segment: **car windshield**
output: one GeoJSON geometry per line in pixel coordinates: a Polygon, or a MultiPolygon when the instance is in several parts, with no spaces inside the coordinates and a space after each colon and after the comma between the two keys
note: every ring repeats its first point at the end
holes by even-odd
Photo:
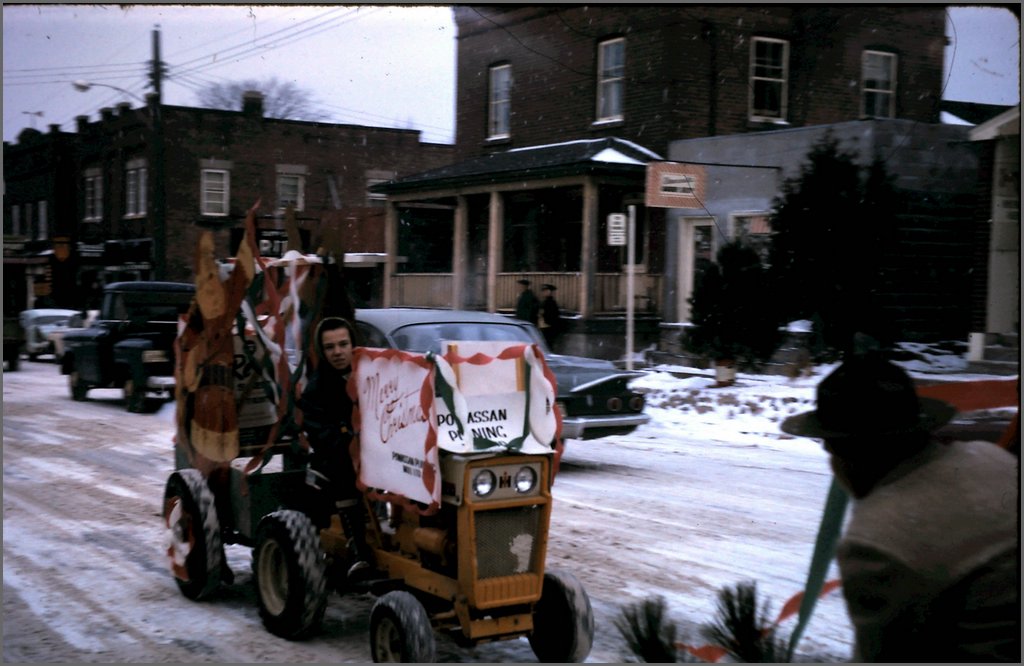
{"type": "Polygon", "coordinates": [[[514,324],[471,322],[445,322],[443,323],[428,323],[408,325],[395,330],[391,334],[398,348],[407,351],[422,353],[430,352],[441,353],[441,340],[452,341],[487,341],[514,342],[526,344],[538,343],[525,328],[514,324]]]}
{"type": "Polygon", "coordinates": [[[111,319],[120,320],[134,319],[140,321],[163,322],[176,322],[180,314],[186,313],[191,303],[192,297],[190,293],[128,292],[120,294],[108,294],[107,298],[112,300],[107,310],[111,319]]]}

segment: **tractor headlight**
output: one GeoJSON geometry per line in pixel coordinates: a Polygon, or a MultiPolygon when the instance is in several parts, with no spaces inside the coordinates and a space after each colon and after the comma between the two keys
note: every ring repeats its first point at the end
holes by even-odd
{"type": "Polygon", "coordinates": [[[472,483],[473,492],[479,497],[485,497],[492,493],[496,487],[496,476],[492,471],[484,469],[478,472],[474,477],[472,483]]]}
{"type": "Polygon", "coordinates": [[[517,493],[524,494],[530,492],[536,484],[537,480],[537,473],[532,467],[524,466],[516,473],[515,480],[515,487],[517,493]]]}

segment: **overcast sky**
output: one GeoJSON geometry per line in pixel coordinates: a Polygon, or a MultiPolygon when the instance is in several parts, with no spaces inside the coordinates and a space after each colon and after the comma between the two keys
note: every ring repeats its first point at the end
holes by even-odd
{"type": "MultiPolygon", "coordinates": [[[[167,64],[169,77],[163,85],[166,104],[197,106],[196,90],[214,82],[275,77],[309,90],[334,122],[421,129],[424,141],[454,141],[455,28],[449,6],[233,5],[3,5],[3,129],[4,141],[13,141],[25,126],[45,130],[51,124],[60,124],[65,131],[74,131],[76,115],[87,115],[95,121],[99,108],[127,101],[138,107],[140,100],[103,86],[83,94],[72,87],[72,80],[86,80],[123,88],[143,98],[147,90],[153,26],[160,25],[161,59],[167,64]]],[[[946,51],[948,79],[944,94],[945,99],[1009,105],[1019,103],[1020,27],[1008,9],[973,7],[951,8],[947,32],[952,44],[946,51]]]]}

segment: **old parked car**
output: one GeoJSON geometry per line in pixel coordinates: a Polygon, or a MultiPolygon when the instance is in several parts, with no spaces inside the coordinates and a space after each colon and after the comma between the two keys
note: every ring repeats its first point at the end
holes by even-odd
{"type": "Polygon", "coordinates": [[[147,282],[117,282],[105,286],[99,315],[90,327],[79,329],[70,329],[63,335],[64,353],[60,361],[62,374],[67,375],[72,400],[83,401],[91,388],[122,388],[129,412],[144,412],[151,403],[149,397],[154,394],[169,398],[174,396],[174,345],[179,317],[189,310],[195,290],[194,284],[188,283],[151,281],[147,282]]]}
{"type": "Polygon", "coordinates": [[[429,352],[440,353],[441,340],[470,340],[518,342],[538,345],[557,381],[557,402],[562,414],[562,437],[570,439],[592,439],[627,434],[648,421],[650,417],[644,413],[645,400],[642,394],[629,388],[629,384],[639,373],[621,371],[610,361],[583,357],[553,354],[549,351],[541,333],[533,324],[503,315],[483,312],[420,308],[357,309],[356,324],[364,346],[396,349],[422,353],[429,352]]]}
{"type": "Polygon", "coordinates": [[[25,339],[24,348],[30,360],[35,360],[41,355],[55,353],[55,349],[51,336],[52,332],[62,329],[82,326],[82,317],[79,311],[70,309],[48,308],[36,308],[22,311],[19,316],[21,325],[25,332],[25,339]]]}

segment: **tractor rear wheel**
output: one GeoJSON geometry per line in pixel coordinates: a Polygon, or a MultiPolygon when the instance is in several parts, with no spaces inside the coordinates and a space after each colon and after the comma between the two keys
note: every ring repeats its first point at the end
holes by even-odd
{"type": "Polygon", "coordinates": [[[253,568],[255,573],[259,611],[264,625],[272,634],[288,639],[304,638],[318,629],[325,611],[328,593],[325,557],[321,548],[319,532],[306,514],[292,510],[280,510],[265,516],[258,526],[255,543],[253,568]]]}
{"type": "Polygon", "coordinates": [[[214,496],[201,473],[194,469],[182,469],[172,474],[166,484],[164,500],[164,523],[167,530],[167,552],[172,572],[183,595],[191,600],[198,600],[208,597],[220,584],[224,554],[214,496]]]}

